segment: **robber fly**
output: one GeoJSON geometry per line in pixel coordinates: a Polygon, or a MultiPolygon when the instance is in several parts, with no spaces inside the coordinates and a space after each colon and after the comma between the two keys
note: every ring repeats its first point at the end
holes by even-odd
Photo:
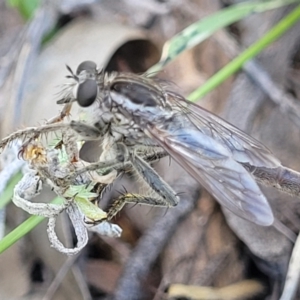
{"type": "MultiPolygon", "coordinates": [[[[219,203],[241,217],[261,225],[267,226],[272,224],[274,220],[272,211],[265,197],[251,174],[255,173],[256,168],[274,169],[280,167],[280,163],[266,147],[256,140],[222,119],[200,107],[187,101],[181,96],[171,90],[158,80],[139,75],[113,72],[109,74],[97,69],[96,63],[90,61],[86,61],[80,64],[75,74],[70,69],[72,82],[66,86],[61,98],[56,103],[67,105],[75,101],[82,107],[89,107],[89,120],[93,126],[86,125],[73,122],[72,128],[88,138],[96,138],[100,135],[103,139],[104,151],[119,141],[130,147],[134,144],[138,147],[160,147],[175,160],[193,177],[216,198],[219,203]]],[[[174,197],[168,204],[174,206],[178,203],[174,197]]]]}

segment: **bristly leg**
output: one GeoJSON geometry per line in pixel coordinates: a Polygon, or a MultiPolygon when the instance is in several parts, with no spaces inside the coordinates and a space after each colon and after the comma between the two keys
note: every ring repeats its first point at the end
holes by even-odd
{"type": "Polygon", "coordinates": [[[70,116],[70,112],[72,107],[72,103],[68,103],[66,104],[65,104],[62,110],[59,115],[54,117],[50,119],[46,122],[47,125],[61,122],[63,121],[65,117],[70,116]]]}
{"type": "Polygon", "coordinates": [[[38,138],[43,135],[45,135],[51,132],[61,131],[70,128],[70,125],[66,123],[67,124],[61,124],[57,123],[59,124],[54,124],[44,125],[37,127],[30,127],[20,130],[16,131],[0,141],[0,150],[2,149],[14,141],[19,139],[24,140],[28,139],[24,144],[25,147],[33,140],[38,138]]]}
{"type": "Polygon", "coordinates": [[[68,180],[90,171],[95,171],[100,175],[110,174],[114,170],[118,172],[118,174],[126,172],[132,172],[138,176],[145,184],[150,191],[150,195],[134,194],[126,192],[114,201],[108,212],[108,221],[112,218],[123,208],[126,203],[138,203],[147,205],[169,207],[177,206],[179,199],[178,194],[165,182],[147,162],[154,162],[166,156],[166,152],[159,147],[153,147],[137,146],[127,147],[122,143],[117,143],[115,146],[115,154],[116,159],[107,161],[92,163],[81,169],[76,170],[75,173],[70,175],[68,180]]]}
{"type": "Polygon", "coordinates": [[[108,211],[107,216],[107,220],[109,221],[114,217],[122,210],[126,203],[127,204],[139,204],[152,206],[165,207],[170,207],[169,203],[161,198],[162,197],[155,197],[147,196],[140,194],[129,193],[125,193],[113,201],[111,206],[108,211]]]}
{"type": "Polygon", "coordinates": [[[150,195],[135,194],[131,193],[127,193],[127,191],[115,200],[114,200],[112,205],[109,209],[107,215],[107,219],[110,220],[128,203],[140,204],[153,206],[166,207],[173,207],[177,205],[179,201],[178,194],[165,182],[163,180],[150,165],[141,158],[135,155],[132,155],[130,163],[131,163],[131,170],[143,180],[148,186],[150,190],[150,195]]]}

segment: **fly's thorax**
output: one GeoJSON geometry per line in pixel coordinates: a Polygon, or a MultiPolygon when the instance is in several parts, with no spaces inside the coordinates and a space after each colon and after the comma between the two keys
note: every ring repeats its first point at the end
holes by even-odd
{"type": "Polygon", "coordinates": [[[110,81],[109,88],[107,84],[105,90],[109,89],[109,94],[104,100],[104,105],[111,110],[114,114],[114,120],[112,128],[117,132],[121,133],[125,139],[127,145],[131,145],[139,141],[144,145],[149,145],[153,146],[157,145],[148,135],[146,130],[148,126],[158,126],[167,123],[173,119],[174,115],[178,113],[167,101],[167,96],[165,91],[158,83],[151,79],[133,74],[116,74],[110,81]]]}
{"type": "Polygon", "coordinates": [[[104,77],[103,89],[102,93],[106,93],[103,98],[103,100],[106,106],[112,108],[116,108],[125,117],[130,120],[137,118],[142,119],[147,119],[148,123],[152,117],[158,114],[162,107],[166,107],[165,97],[163,88],[154,80],[146,77],[128,73],[113,73],[104,77]]]}
{"type": "Polygon", "coordinates": [[[161,106],[156,103],[149,101],[149,97],[147,100],[147,96],[140,95],[139,98],[141,101],[141,103],[138,103],[134,97],[129,94],[124,94],[120,92],[112,90],[110,93],[111,100],[115,103],[117,107],[119,112],[126,118],[133,121],[134,123],[139,125],[140,128],[145,128],[149,124],[155,124],[159,120],[167,118],[172,114],[172,111],[165,107],[166,106],[161,106]],[[152,105],[149,104],[152,103],[152,105]]]}

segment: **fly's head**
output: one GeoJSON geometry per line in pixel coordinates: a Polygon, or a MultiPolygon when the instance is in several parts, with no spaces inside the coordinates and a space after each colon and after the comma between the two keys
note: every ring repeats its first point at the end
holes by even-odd
{"type": "Polygon", "coordinates": [[[73,81],[65,85],[63,90],[61,99],[57,101],[57,104],[65,104],[77,101],[81,107],[87,107],[93,104],[96,100],[98,96],[99,92],[98,84],[103,74],[102,70],[98,70],[95,62],[89,61],[83,61],[77,68],[76,73],[73,72],[71,68],[68,65],[67,68],[71,75],[65,76],[73,81]]]}

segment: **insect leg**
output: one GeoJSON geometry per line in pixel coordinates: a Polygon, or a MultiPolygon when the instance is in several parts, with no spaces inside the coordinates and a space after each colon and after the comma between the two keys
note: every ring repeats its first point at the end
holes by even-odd
{"type": "Polygon", "coordinates": [[[156,161],[161,158],[166,156],[167,154],[161,147],[152,147],[141,145],[131,147],[127,147],[121,143],[117,143],[111,151],[115,151],[114,155],[115,159],[107,161],[103,161],[90,164],[87,166],[76,171],[69,179],[69,180],[83,173],[91,171],[97,171],[98,174],[105,175],[109,174],[114,170],[119,173],[121,172],[133,170],[137,173],[153,192],[154,196],[148,196],[137,194],[126,193],[115,200],[108,212],[108,221],[119,212],[126,203],[137,203],[155,206],[161,206],[168,207],[177,205],[179,198],[169,185],[163,181],[160,177],[145,160],[152,162],[156,161]]]}
{"type": "Polygon", "coordinates": [[[153,146],[153,147],[141,145],[136,145],[138,146],[134,146],[134,153],[140,157],[147,162],[152,163],[160,160],[160,159],[165,157],[168,156],[168,153],[162,148],[158,146],[153,146]]]}
{"type": "Polygon", "coordinates": [[[31,141],[40,136],[41,135],[56,131],[65,129],[70,127],[70,125],[66,123],[67,124],[63,124],[57,123],[59,124],[55,124],[43,125],[39,127],[30,127],[20,130],[16,131],[0,141],[0,149],[5,147],[7,145],[17,139],[23,139],[28,138],[29,140],[30,141],[25,143],[25,146],[31,141]]]}
{"type": "Polygon", "coordinates": [[[72,120],[70,123],[70,127],[82,137],[83,139],[88,140],[94,140],[104,135],[107,130],[108,127],[106,126],[102,127],[102,128],[97,126],[97,127],[86,124],[87,123],[72,120]]]}
{"type": "Polygon", "coordinates": [[[141,176],[144,182],[146,182],[149,187],[154,194],[154,195],[147,196],[139,194],[126,193],[115,200],[112,205],[107,214],[107,219],[110,220],[128,203],[141,204],[155,206],[168,207],[172,207],[178,205],[179,198],[176,193],[172,189],[156,172],[150,165],[140,157],[136,155],[132,155],[131,160],[131,166],[132,170],[135,170],[137,174],[141,176]]]}
{"type": "MultiPolygon", "coordinates": [[[[114,160],[95,162],[96,163],[91,163],[86,166],[82,168],[77,170],[66,179],[68,180],[72,180],[78,176],[82,174],[87,172],[96,171],[100,175],[105,175],[109,173],[114,169],[118,171],[120,170],[124,170],[131,169],[132,167],[132,162],[130,161],[121,162],[117,159],[112,159],[114,160]]],[[[163,152],[152,154],[154,153],[149,153],[142,158],[148,162],[154,162],[167,155],[166,151],[161,151],[163,152]]],[[[150,165],[149,168],[151,168],[150,165]]]]}
{"type": "Polygon", "coordinates": [[[171,206],[168,203],[159,197],[154,197],[142,195],[141,194],[125,193],[126,194],[122,195],[115,200],[114,200],[112,205],[109,209],[107,213],[107,220],[111,220],[118,212],[122,210],[126,203],[127,204],[140,204],[154,206],[167,207],[171,206]]]}
{"type": "Polygon", "coordinates": [[[57,123],[63,121],[63,120],[65,117],[70,115],[70,113],[72,106],[72,102],[70,103],[65,104],[62,110],[59,115],[52,118],[47,121],[46,124],[50,124],[57,123]]]}
{"type": "Polygon", "coordinates": [[[131,164],[130,162],[121,163],[117,160],[110,160],[110,161],[91,163],[84,167],[77,170],[73,173],[64,178],[68,181],[72,182],[77,177],[87,172],[96,171],[100,175],[106,175],[110,173],[114,170],[123,170],[128,168],[131,164]]]}
{"type": "Polygon", "coordinates": [[[133,167],[155,193],[159,195],[165,203],[169,206],[175,206],[179,203],[179,198],[175,192],[157,173],[149,164],[140,157],[136,155],[132,155],[132,159],[131,159],[133,166],[133,167]]]}

